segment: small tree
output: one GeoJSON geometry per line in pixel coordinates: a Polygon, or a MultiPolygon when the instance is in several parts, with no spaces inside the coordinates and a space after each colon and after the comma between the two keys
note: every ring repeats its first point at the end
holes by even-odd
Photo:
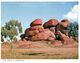
{"type": "Polygon", "coordinates": [[[18,34],[22,32],[22,27],[20,22],[17,21],[19,20],[10,20],[8,23],[7,21],[3,27],[1,27],[1,38],[2,36],[1,40],[3,40],[3,36],[5,38],[9,37],[10,40],[14,40],[12,39],[18,35],[18,34]]]}

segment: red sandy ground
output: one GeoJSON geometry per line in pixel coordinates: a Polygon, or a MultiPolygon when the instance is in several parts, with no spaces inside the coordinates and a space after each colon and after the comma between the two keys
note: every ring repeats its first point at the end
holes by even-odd
{"type": "Polygon", "coordinates": [[[65,44],[65,45],[60,42],[62,41],[54,40],[56,41],[52,44],[46,44],[50,41],[34,41],[36,42],[29,41],[23,40],[25,41],[19,40],[20,41],[9,43],[11,44],[7,43],[3,43],[2,46],[2,54],[1,55],[3,59],[7,58],[8,59],[11,57],[8,57],[10,53],[11,52],[7,52],[11,49],[13,50],[15,55],[14,56],[12,52],[13,57],[11,58],[18,59],[27,59],[31,58],[29,59],[33,58],[31,59],[37,58],[35,59],[41,58],[39,59],[45,58],[43,59],[51,58],[55,58],[53,59],[57,58],[61,58],[59,59],[63,58],[61,59],[65,58],[69,59],[67,58],[73,58],[71,59],[76,58],[78,58],[78,44],[79,43],[75,42],[72,44],[65,44]],[[44,53],[48,55],[41,55],[43,56],[38,55],[34,55],[30,56],[31,55],[25,55],[28,54],[31,53],[44,53]],[[22,56],[18,54],[24,54],[22,56]]]}

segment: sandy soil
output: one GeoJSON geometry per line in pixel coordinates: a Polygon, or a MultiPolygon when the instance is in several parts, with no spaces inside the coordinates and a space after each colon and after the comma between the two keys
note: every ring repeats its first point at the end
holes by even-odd
{"type": "Polygon", "coordinates": [[[77,43],[66,45],[61,44],[59,45],[60,44],[56,45],[52,44],[47,44],[47,42],[45,41],[29,42],[30,41],[26,42],[22,42],[12,43],[12,47],[11,44],[7,44],[6,47],[4,44],[2,45],[1,56],[2,59],[77,59],[78,57],[78,47],[77,43]]]}

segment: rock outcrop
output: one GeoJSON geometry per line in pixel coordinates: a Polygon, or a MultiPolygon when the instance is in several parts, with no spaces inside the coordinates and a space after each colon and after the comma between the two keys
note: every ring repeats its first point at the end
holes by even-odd
{"type": "Polygon", "coordinates": [[[45,31],[39,33],[32,37],[31,38],[32,41],[37,41],[46,40],[50,40],[51,41],[55,39],[55,35],[48,29],[43,30],[45,31]]]}
{"type": "Polygon", "coordinates": [[[62,43],[62,44],[70,44],[75,42],[73,39],[70,38],[67,36],[67,33],[66,31],[69,24],[69,21],[66,19],[61,20],[61,22],[58,21],[57,19],[50,19],[49,21],[45,22],[42,27],[42,20],[41,19],[36,19],[33,22],[31,22],[30,27],[26,29],[24,34],[25,34],[25,37],[27,37],[28,38],[28,40],[31,40],[31,41],[51,41],[51,42],[55,42],[55,44],[57,44],[56,42],[58,42],[60,44],[62,43]],[[55,41],[57,41],[55,42],[55,41]]]}

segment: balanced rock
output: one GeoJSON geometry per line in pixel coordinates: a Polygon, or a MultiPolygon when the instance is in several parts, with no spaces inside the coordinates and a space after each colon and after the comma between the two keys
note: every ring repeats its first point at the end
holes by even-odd
{"type": "Polygon", "coordinates": [[[60,21],[62,22],[58,23],[60,24],[64,27],[68,27],[69,23],[69,20],[68,19],[64,19],[60,21]]]}
{"type": "Polygon", "coordinates": [[[56,19],[50,19],[50,20],[44,23],[43,26],[45,28],[49,28],[53,26],[56,26],[58,24],[58,20],[56,19]]]}
{"type": "Polygon", "coordinates": [[[42,20],[40,19],[35,19],[30,25],[31,27],[34,26],[38,25],[42,25],[42,20]]]}

